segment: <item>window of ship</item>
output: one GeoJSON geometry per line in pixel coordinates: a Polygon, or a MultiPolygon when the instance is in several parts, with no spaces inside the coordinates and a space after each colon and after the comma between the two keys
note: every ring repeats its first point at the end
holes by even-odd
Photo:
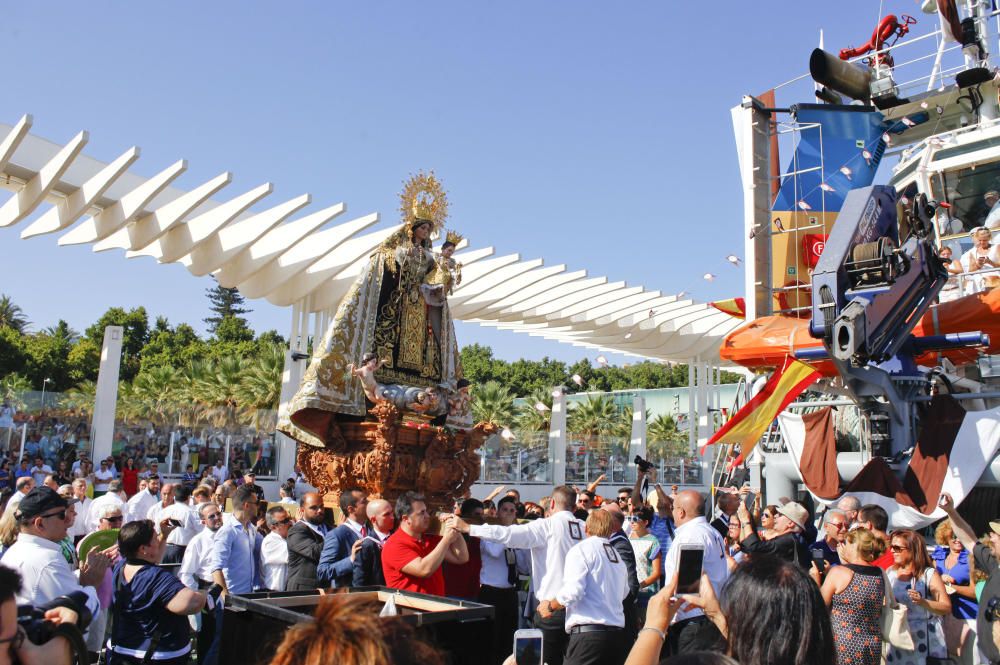
{"type": "Polygon", "coordinates": [[[964,252],[973,245],[968,233],[978,226],[987,226],[995,231],[1000,230],[1000,161],[938,172],[932,175],[930,198],[951,204],[951,208],[939,207],[936,218],[938,235],[942,245],[951,246],[954,252],[964,252]]]}

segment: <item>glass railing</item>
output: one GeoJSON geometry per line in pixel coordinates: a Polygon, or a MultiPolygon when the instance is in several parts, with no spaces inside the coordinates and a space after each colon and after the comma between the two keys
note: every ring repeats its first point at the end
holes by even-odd
{"type": "Polygon", "coordinates": [[[514,440],[509,441],[498,435],[489,438],[480,450],[482,457],[481,482],[517,483],[550,483],[551,479],[548,461],[549,437],[547,432],[519,433],[514,440]]]}
{"type": "MultiPolygon", "coordinates": [[[[603,475],[602,484],[630,486],[636,481],[636,468],[630,456],[630,439],[606,436],[598,436],[583,440],[573,436],[567,444],[566,459],[566,480],[568,484],[585,485],[597,480],[603,475]]],[[[701,459],[693,456],[660,455],[656,453],[657,446],[649,445],[647,460],[654,464],[657,471],[656,477],[661,484],[701,485],[702,481],[701,459]]]]}
{"type": "MultiPolygon", "coordinates": [[[[275,438],[276,411],[260,410],[253,413],[223,419],[229,424],[158,415],[156,420],[166,424],[156,424],[147,419],[116,420],[111,445],[111,454],[119,471],[130,457],[140,470],[152,470],[154,463],[157,473],[170,478],[180,478],[187,470],[200,477],[221,459],[232,478],[252,469],[260,480],[275,479],[279,463],[279,450],[275,438]]],[[[15,468],[22,457],[32,466],[38,456],[55,471],[64,463],[71,471],[75,462],[83,457],[93,460],[91,414],[83,415],[66,406],[65,395],[48,391],[43,395],[39,392],[19,393],[9,400],[9,410],[0,411],[0,450],[11,458],[15,468]]]]}

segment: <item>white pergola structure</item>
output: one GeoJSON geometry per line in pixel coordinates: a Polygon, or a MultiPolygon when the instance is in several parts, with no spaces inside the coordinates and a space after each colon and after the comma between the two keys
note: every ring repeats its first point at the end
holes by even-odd
{"type": "MultiPolygon", "coordinates": [[[[396,227],[374,228],[380,219],[376,212],[349,219],[344,202],[306,211],[312,201],[309,193],[269,206],[270,182],[233,196],[226,190],[232,175],[227,171],[188,190],[173,186],[188,167],[182,159],[148,178],[129,172],[141,154],[134,146],[108,164],[83,154],[89,135],[84,130],[63,146],[31,134],[32,118],[26,115],[13,126],[0,124],[0,186],[14,193],[0,208],[0,227],[19,227],[23,238],[59,233],[58,245],[90,244],[95,251],[123,249],[127,258],[148,256],[160,263],[181,263],[195,276],[213,275],[223,287],[237,287],[244,296],[291,308],[290,350],[286,365],[282,398],[286,402],[297,387],[304,363],[291,361],[291,352],[305,352],[309,336],[320,337],[368,257],[396,227]]],[[[463,281],[449,300],[454,318],[581,346],[654,359],[689,363],[700,385],[712,385],[721,339],[741,322],[707,305],[567,268],[563,265],[546,266],[541,258],[526,260],[516,253],[496,257],[493,247],[471,248],[463,241],[455,258],[463,264],[463,281]]],[[[282,454],[282,474],[290,471],[293,454],[282,454]]]]}

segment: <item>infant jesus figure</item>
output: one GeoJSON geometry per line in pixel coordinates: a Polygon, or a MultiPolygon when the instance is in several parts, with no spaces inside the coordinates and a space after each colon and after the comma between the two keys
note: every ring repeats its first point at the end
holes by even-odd
{"type": "Polygon", "coordinates": [[[375,378],[375,372],[383,366],[386,362],[385,360],[379,360],[375,353],[367,353],[362,359],[360,367],[355,367],[354,363],[347,365],[352,376],[360,379],[366,398],[373,403],[381,399],[378,389],[380,387],[375,378]]]}

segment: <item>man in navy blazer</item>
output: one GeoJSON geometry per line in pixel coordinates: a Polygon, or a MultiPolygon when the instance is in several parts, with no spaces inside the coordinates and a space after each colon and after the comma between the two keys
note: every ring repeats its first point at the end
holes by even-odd
{"type": "Polygon", "coordinates": [[[343,491],[340,498],[340,508],[345,517],[344,522],[326,535],[317,570],[318,576],[335,587],[349,587],[352,583],[355,552],[360,546],[361,539],[367,534],[366,521],[367,495],[363,490],[355,488],[343,491]]]}

